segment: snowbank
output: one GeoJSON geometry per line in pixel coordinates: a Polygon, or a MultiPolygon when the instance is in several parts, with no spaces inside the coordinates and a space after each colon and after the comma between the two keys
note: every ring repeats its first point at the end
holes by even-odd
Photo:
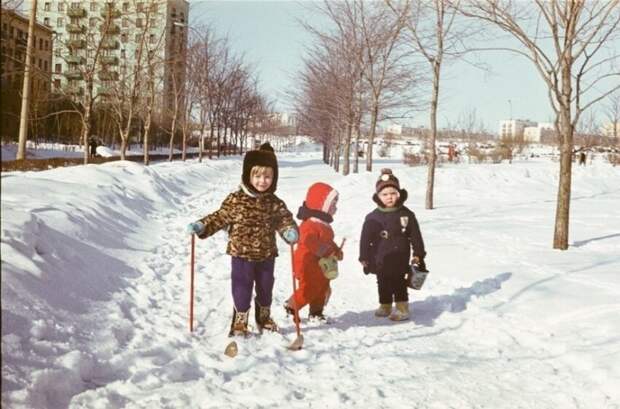
{"type": "Polygon", "coordinates": [[[188,333],[188,284],[189,239],[184,232],[186,224],[217,208],[240,180],[241,158],[165,163],[146,167],[129,161],[2,175],[2,405],[10,408],[211,407],[244,408],[274,407],[565,408],[620,408],[620,351],[617,336],[620,320],[618,273],[620,268],[620,170],[602,163],[574,169],[570,250],[563,252],[551,250],[558,164],[543,160],[493,165],[448,165],[436,170],[436,210],[423,210],[426,168],[406,168],[396,159],[377,159],[376,168],[391,166],[410,196],[408,204],[417,214],[426,243],[431,273],[422,291],[410,292],[411,321],[397,324],[373,317],[377,301],[375,279],[363,275],[356,259],[362,217],[373,208],[371,197],[377,172],[340,176],[321,162],[320,153],[280,154],[279,196],[295,211],[312,181],[322,180],[333,184],[342,194],[333,226],[338,239],[346,236],[345,257],[326,313],[334,319],[330,326],[301,322],[306,340],[303,351],[292,353],[283,348],[294,337],[294,327],[280,306],[291,292],[289,250],[281,241],[274,292],[274,317],[282,327],[282,335],[268,334],[241,342],[239,356],[233,360],[223,355],[232,306],[229,277],[230,259],[225,255],[226,233],[197,242],[195,333],[188,333]]]}

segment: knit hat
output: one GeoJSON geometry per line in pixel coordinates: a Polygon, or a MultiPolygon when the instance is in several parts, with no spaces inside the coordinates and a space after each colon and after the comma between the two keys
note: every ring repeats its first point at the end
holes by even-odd
{"type": "Polygon", "coordinates": [[[242,182],[247,188],[256,193],[256,191],[251,184],[251,171],[254,166],[258,166],[271,167],[273,170],[273,181],[271,187],[265,192],[269,193],[273,193],[276,191],[278,178],[278,166],[277,159],[272,147],[269,143],[264,143],[259,150],[248,151],[245,155],[243,165],[242,182]]]}
{"type": "Polygon", "coordinates": [[[339,192],[326,183],[318,182],[312,185],[311,185],[307,192],[306,199],[302,206],[300,208],[297,217],[302,220],[305,220],[311,217],[316,217],[326,222],[331,223],[333,220],[332,216],[328,213],[329,209],[334,201],[338,199],[339,192]]]}
{"type": "Polygon", "coordinates": [[[379,178],[376,183],[376,193],[378,193],[382,190],[387,187],[392,187],[396,189],[396,190],[400,190],[400,186],[399,181],[397,177],[393,175],[392,170],[388,168],[381,169],[381,174],[379,178]]]}

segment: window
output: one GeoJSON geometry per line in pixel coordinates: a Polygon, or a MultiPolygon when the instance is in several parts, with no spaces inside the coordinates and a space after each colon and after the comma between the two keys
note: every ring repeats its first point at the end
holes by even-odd
{"type": "Polygon", "coordinates": [[[140,28],[143,27],[142,18],[137,18],[136,21],[136,27],[140,28]]]}
{"type": "Polygon", "coordinates": [[[44,11],[50,11],[51,9],[51,4],[50,2],[46,2],[44,5],[44,11]]]}
{"type": "Polygon", "coordinates": [[[61,73],[62,71],[62,64],[55,64],[55,73],[61,73]]]}
{"type": "Polygon", "coordinates": [[[65,11],[65,7],[64,2],[59,2],[57,8],[59,12],[63,12],[65,11]]]}
{"type": "Polygon", "coordinates": [[[126,58],[126,53],[125,49],[122,49],[121,52],[121,58],[126,58]]]}
{"type": "Polygon", "coordinates": [[[155,34],[150,34],[150,43],[153,44],[156,42],[156,38],[155,34]]]}
{"type": "Polygon", "coordinates": [[[46,60],[44,60],[44,69],[47,73],[48,68],[49,64],[48,66],[48,61],[46,60]]]}
{"type": "Polygon", "coordinates": [[[64,25],[64,18],[60,17],[58,18],[57,19],[57,27],[63,27],[64,25]]]}
{"type": "Polygon", "coordinates": [[[43,61],[40,57],[38,60],[38,68],[41,69],[43,68],[43,61]]]}
{"type": "Polygon", "coordinates": [[[138,12],[143,12],[144,10],[144,3],[142,2],[138,2],[136,8],[138,12]]]}
{"type": "Polygon", "coordinates": [[[129,4],[128,2],[124,2],[122,6],[122,10],[125,12],[128,12],[129,10],[129,4]]]}
{"type": "Polygon", "coordinates": [[[47,51],[49,48],[49,41],[47,40],[45,40],[45,45],[44,49],[47,51]]]}
{"type": "Polygon", "coordinates": [[[90,11],[92,12],[96,12],[98,7],[96,1],[95,3],[94,1],[90,3],[90,11]]]}
{"type": "Polygon", "coordinates": [[[46,26],[50,26],[50,19],[47,17],[45,17],[44,20],[44,25],[46,26]]]}
{"type": "Polygon", "coordinates": [[[62,49],[58,48],[56,49],[55,49],[54,53],[56,57],[61,57],[61,50],[62,49]]]}
{"type": "Polygon", "coordinates": [[[80,8],[80,2],[73,2],[71,3],[71,7],[72,9],[76,9],[80,8]]]}
{"type": "Polygon", "coordinates": [[[122,21],[122,27],[129,27],[129,20],[127,18],[123,18],[122,21]]]}
{"type": "Polygon", "coordinates": [[[135,37],[135,43],[140,43],[141,39],[141,38],[140,34],[136,34],[135,37]]]}
{"type": "Polygon", "coordinates": [[[42,50],[44,49],[44,44],[43,46],[44,42],[43,39],[39,39],[39,49],[42,50]]]}
{"type": "Polygon", "coordinates": [[[58,90],[59,89],[61,88],[61,80],[59,79],[55,79],[54,82],[54,88],[58,90]]]}
{"type": "Polygon", "coordinates": [[[127,35],[126,33],[122,33],[121,36],[121,42],[126,43],[127,41],[127,35]]]}

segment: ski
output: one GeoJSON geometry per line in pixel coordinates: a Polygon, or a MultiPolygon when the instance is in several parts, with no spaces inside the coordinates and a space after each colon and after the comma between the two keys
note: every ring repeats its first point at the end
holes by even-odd
{"type": "Polygon", "coordinates": [[[231,358],[234,358],[238,353],[238,346],[236,342],[237,341],[230,341],[232,342],[228,343],[224,351],[224,354],[231,358]]]}

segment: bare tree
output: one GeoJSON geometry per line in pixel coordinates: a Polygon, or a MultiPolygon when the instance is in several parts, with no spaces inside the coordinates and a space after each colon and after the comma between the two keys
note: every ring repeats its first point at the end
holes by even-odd
{"type": "Polygon", "coordinates": [[[583,112],[620,88],[620,81],[611,82],[620,76],[617,51],[610,46],[611,40],[619,36],[620,13],[619,0],[603,1],[552,0],[516,3],[511,1],[485,0],[464,4],[462,10],[465,15],[490,23],[513,36],[520,44],[519,48],[507,49],[529,59],[547,85],[549,99],[555,114],[555,127],[560,137],[560,173],[557,200],[553,248],[564,250],[568,248],[572,158],[575,128],[583,112]],[[606,84],[601,91],[598,86],[606,84]],[[611,50],[606,55],[603,50],[611,50]]]}
{"type": "Polygon", "coordinates": [[[430,140],[426,142],[429,152],[426,196],[425,205],[426,209],[434,209],[434,192],[436,160],[437,118],[440,91],[441,75],[444,61],[447,56],[459,54],[463,40],[467,35],[464,30],[455,31],[455,24],[457,13],[456,5],[458,1],[454,2],[449,0],[407,0],[397,5],[393,4],[390,0],[386,0],[395,12],[406,17],[407,26],[414,49],[418,51],[430,65],[432,73],[432,89],[430,101],[430,140]]]}

